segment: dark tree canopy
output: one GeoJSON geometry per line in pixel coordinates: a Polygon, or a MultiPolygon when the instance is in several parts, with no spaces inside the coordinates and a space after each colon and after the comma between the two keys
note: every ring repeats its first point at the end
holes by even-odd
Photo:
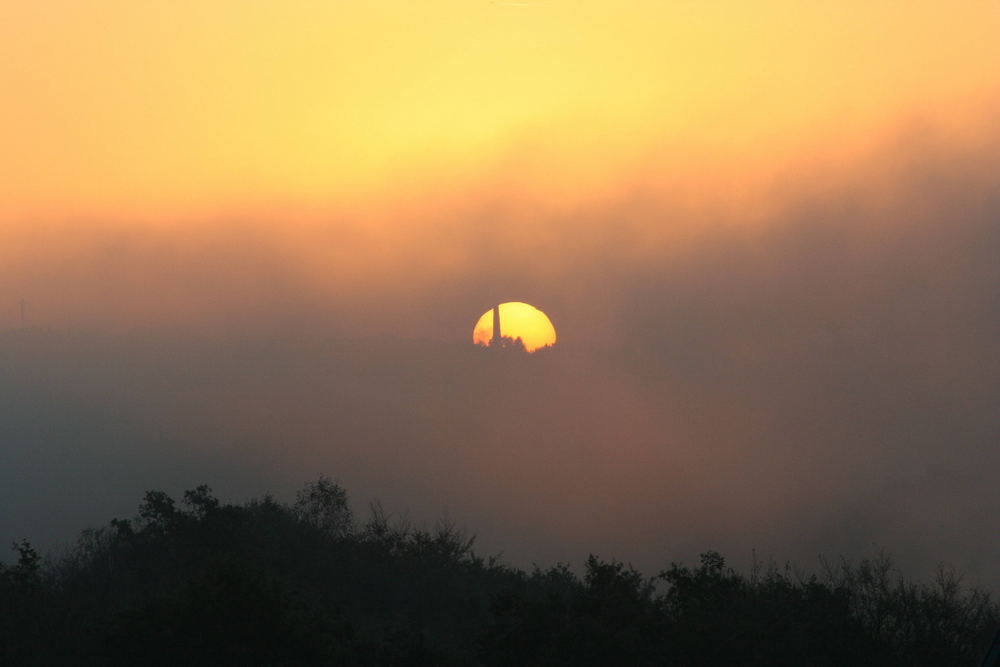
{"type": "Polygon", "coordinates": [[[44,562],[26,541],[16,544],[17,564],[0,566],[0,664],[241,665],[755,665],[974,665],[987,649],[1000,620],[1000,610],[983,591],[964,588],[956,575],[944,569],[929,585],[905,580],[884,554],[858,562],[824,563],[818,576],[802,577],[771,565],[745,574],[728,567],[720,553],[706,552],[696,568],[676,563],[650,578],[624,564],[589,556],[580,577],[566,564],[525,572],[475,554],[472,538],[445,521],[429,531],[392,518],[376,503],[365,523],[356,523],[345,489],[324,476],[300,491],[290,507],[267,496],[241,505],[221,503],[206,485],[186,492],[180,505],[164,492],[148,491],[134,519],[113,519],[107,527],[83,533],[76,547],[64,557],[44,562]]]}

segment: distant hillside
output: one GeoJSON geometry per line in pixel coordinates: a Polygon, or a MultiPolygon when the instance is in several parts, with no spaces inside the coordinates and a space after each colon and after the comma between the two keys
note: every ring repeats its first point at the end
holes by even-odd
{"type": "Polygon", "coordinates": [[[324,477],[303,489],[291,505],[266,497],[241,505],[223,504],[205,486],[186,492],[180,504],[162,492],[147,492],[136,517],[83,533],[76,547],[64,558],[44,563],[28,543],[17,544],[18,564],[0,568],[0,664],[221,665],[400,665],[975,665],[1000,621],[1000,607],[981,591],[964,589],[957,577],[944,572],[932,583],[911,582],[897,576],[888,557],[832,563],[819,575],[805,577],[772,565],[744,574],[729,568],[721,555],[707,551],[696,568],[672,563],[651,579],[621,563],[590,556],[580,577],[565,565],[525,573],[475,553],[472,539],[445,522],[428,531],[391,518],[376,504],[365,521],[355,521],[343,488],[324,477]]]}

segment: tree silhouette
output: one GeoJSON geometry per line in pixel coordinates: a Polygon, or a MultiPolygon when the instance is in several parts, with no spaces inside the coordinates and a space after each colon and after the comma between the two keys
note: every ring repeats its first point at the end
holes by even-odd
{"type": "Polygon", "coordinates": [[[353,517],[349,506],[346,492],[342,487],[322,475],[318,480],[298,492],[294,506],[294,511],[299,518],[313,525],[327,535],[334,538],[343,538],[353,530],[353,517]]]}
{"type": "Polygon", "coordinates": [[[75,548],[59,559],[43,561],[27,541],[16,544],[17,564],[0,567],[0,664],[167,665],[181,664],[488,665],[948,665],[971,664],[985,653],[1000,621],[1000,610],[983,591],[962,587],[960,578],[945,568],[927,585],[904,579],[884,554],[857,562],[824,563],[821,574],[803,578],[771,565],[745,575],[729,567],[718,552],[705,552],[697,568],[675,563],[650,579],[623,563],[589,556],[580,577],[566,564],[527,573],[474,553],[474,539],[446,520],[428,529],[393,516],[374,503],[368,520],[356,525],[344,488],[322,476],[285,505],[268,496],[239,505],[220,502],[205,485],[186,492],[180,505],[164,492],[147,491],[134,519],[113,519],[106,527],[83,532],[75,548]]]}

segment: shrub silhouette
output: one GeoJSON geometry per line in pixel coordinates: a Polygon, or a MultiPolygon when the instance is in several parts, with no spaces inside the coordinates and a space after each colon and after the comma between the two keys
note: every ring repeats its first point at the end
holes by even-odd
{"type": "Polygon", "coordinates": [[[322,476],[287,505],[266,496],[240,505],[221,503],[205,485],[186,492],[180,505],[162,491],[147,492],[134,519],[113,519],[107,527],[83,532],[75,548],[61,558],[43,562],[27,542],[16,544],[17,564],[0,567],[0,664],[48,664],[479,665],[975,665],[1000,621],[1000,610],[985,592],[962,587],[960,578],[944,568],[929,585],[904,580],[884,553],[859,562],[823,562],[820,574],[802,578],[772,565],[743,574],[728,567],[722,555],[708,551],[694,568],[675,563],[650,579],[623,563],[589,556],[580,577],[566,564],[524,572],[474,553],[474,539],[445,520],[428,530],[392,516],[376,503],[364,523],[356,523],[343,487],[322,476]]]}
{"type": "Polygon", "coordinates": [[[310,523],[323,532],[334,538],[343,538],[353,530],[353,517],[348,503],[346,491],[328,478],[321,476],[319,480],[298,492],[294,506],[294,511],[299,518],[310,523]]]}

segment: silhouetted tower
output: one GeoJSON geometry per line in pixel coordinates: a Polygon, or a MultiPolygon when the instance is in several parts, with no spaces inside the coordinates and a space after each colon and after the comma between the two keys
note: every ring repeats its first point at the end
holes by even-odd
{"type": "Polygon", "coordinates": [[[490,343],[490,347],[500,347],[501,343],[501,333],[500,310],[499,304],[494,306],[493,311],[493,332],[492,339],[490,343]]]}

